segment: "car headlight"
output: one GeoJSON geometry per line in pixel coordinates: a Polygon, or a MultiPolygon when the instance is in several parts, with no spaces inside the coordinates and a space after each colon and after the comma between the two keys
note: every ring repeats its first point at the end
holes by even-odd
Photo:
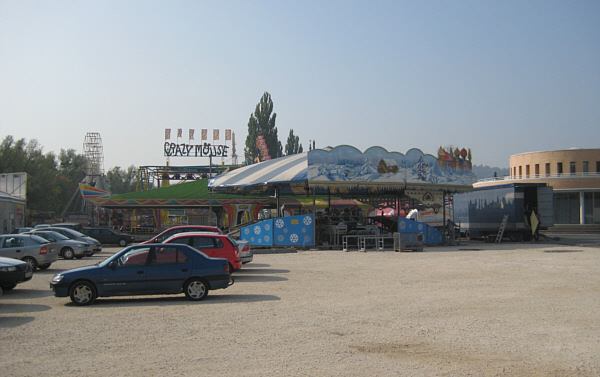
{"type": "Polygon", "coordinates": [[[14,266],[3,266],[5,267],[0,267],[0,272],[11,272],[16,271],[16,267],[14,266]]]}
{"type": "Polygon", "coordinates": [[[60,274],[55,275],[52,279],[52,282],[60,282],[64,277],[64,275],[60,274]]]}

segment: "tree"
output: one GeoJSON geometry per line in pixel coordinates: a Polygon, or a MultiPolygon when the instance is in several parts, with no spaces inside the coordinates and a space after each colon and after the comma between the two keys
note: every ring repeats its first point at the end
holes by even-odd
{"type": "Polygon", "coordinates": [[[9,173],[24,172],[28,174],[27,195],[27,209],[36,210],[60,214],[66,206],[84,176],[85,156],[77,154],[74,150],[61,150],[58,163],[54,153],[43,153],[43,149],[35,139],[27,142],[24,138],[16,141],[12,136],[7,136],[0,145],[0,173],[9,173]]]}
{"type": "Polygon", "coordinates": [[[282,146],[278,139],[277,130],[275,125],[276,119],[276,113],[273,113],[273,103],[271,99],[271,95],[267,92],[265,92],[256,106],[254,113],[250,115],[248,126],[248,135],[246,140],[244,153],[246,163],[251,163],[257,159],[262,160],[264,159],[257,144],[257,137],[262,136],[268,149],[268,155],[272,158],[276,158],[283,155],[282,146]]]}
{"type": "Polygon", "coordinates": [[[304,152],[303,151],[302,143],[301,145],[299,142],[299,136],[294,136],[293,129],[290,129],[290,132],[288,136],[287,143],[285,149],[285,153],[286,155],[290,155],[300,153],[304,152]]]}
{"type": "Polygon", "coordinates": [[[58,159],[58,171],[63,177],[68,179],[76,184],[80,182],[85,178],[86,174],[86,156],[79,154],[78,155],[74,149],[69,149],[67,150],[61,150],[58,159]]]}
{"type": "Polygon", "coordinates": [[[137,170],[135,166],[131,165],[125,171],[118,166],[117,166],[110,170],[106,174],[107,180],[110,188],[111,194],[119,194],[132,192],[136,191],[137,170]]]}

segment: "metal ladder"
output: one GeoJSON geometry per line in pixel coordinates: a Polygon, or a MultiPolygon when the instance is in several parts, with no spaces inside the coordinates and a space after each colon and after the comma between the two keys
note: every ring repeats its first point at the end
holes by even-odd
{"type": "Polygon", "coordinates": [[[509,215],[507,214],[506,213],[503,217],[501,224],[499,228],[498,233],[495,240],[495,243],[500,243],[502,239],[503,235],[507,222],[509,215]]]}

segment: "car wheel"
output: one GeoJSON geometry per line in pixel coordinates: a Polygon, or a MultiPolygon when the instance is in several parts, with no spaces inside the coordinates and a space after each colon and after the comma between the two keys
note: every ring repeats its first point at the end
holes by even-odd
{"type": "Polygon", "coordinates": [[[0,288],[3,288],[1,289],[7,291],[11,290],[16,287],[17,284],[11,284],[9,285],[2,285],[0,288]]]}
{"type": "Polygon", "coordinates": [[[193,278],[187,282],[184,287],[184,292],[187,298],[194,301],[199,301],[204,299],[208,294],[209,289],[206,283],[202,280],[197,278],[193,278]]]}
{"type": "Polygon", "coordinates": [[[125,247],[127,245],[127,241],[124,239],[120,239],[118,243],[120,245],[118,246],[125,247]]]}
{"type": "Polygon", "coordinates": [[[79,281],[72,285],[70,291],[70,297],[72,302],[78,305],[88,305],[92,303],[96,299],[97,295],[94,285],[89,282],[83,281],[79,281]]]}
{"type": "Polygon", "coordinates": [[[73,249],[69,247],[65,247],[62,251],[62,255],[64,259],[69,259],[69,260],[74,258],[74,253],[73,249]]]}
{"type": "Polygon", "coordinates": [[[21,259],[28,263],[33,271],[34,271],[37,269],[38,265],[37,261],[34,258],[30,257],[25,257],[21,259]]]}
{"type": "Polygon", "coordinates": [[[46,263],[46,264],[39,265],[38,268],[41,270],[45,270],[49,268],[51,264],[50,263],[46,263]]]}

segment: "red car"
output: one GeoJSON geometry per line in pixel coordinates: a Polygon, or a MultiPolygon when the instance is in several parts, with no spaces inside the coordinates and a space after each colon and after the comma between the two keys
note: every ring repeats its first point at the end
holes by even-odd
{"type": "Polygon", "coordinates": [[[239,248],[236,242],[227,235],[214,233],[202,232],[186,232],[175,234],[162,243],[175,243],[188,245],[204,253],[210,257],[219,258],[224,258],[228,259],[230,271],[238,271],[242,266],[242,261],[239,252],[239,248]]]}
{"type": "Polygon", "coordinates": [[[214,233],[223,234],[220,228],[216,226],[194,225],[187,225],[183,226],[178,226],[172,227],[164,231],[151,239],[141,243],[142,244],[160,243],[163,242],[170,237],[176,234],[184,232],[210,232],[214,233]]]}

